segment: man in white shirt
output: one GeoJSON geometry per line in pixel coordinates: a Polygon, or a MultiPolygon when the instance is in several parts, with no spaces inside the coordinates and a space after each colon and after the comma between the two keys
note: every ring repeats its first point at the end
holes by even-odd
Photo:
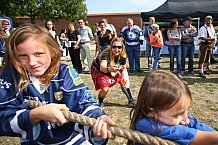
{"type": "Polygon", "coordinates": [[[205,22],[204,26],[202,26],[199,30],[198,37],[201,41],[199,49],[199,54],[200,52],[199,59],[199,66],[200,70],[199,72],[199,76],[203,78],[206,78],[206,72],[204,71],[204,67],[207,67],[209,64],[210,63],[209,60],[211,56],[211,52],[212,50],[215,46],[216,37],[215,30],[212,24],[213,20],[212,16],[206,16],[205,18],[205,22]]]}
{"type": "Polygon", "coordinates": [[[80,34],[81,38],[80,44],[81,50],[81,54],[83,66],[85,66],[85,62],[84,62],[87,56],[87,61],[89,70],[88,70],[89,72],[91,68],[92,58],[91,60],[90,47],[91,47],[90,44],[91,39],[92,41],[93,35],[91,28],[85,25],[83,20],[81,19],[79,20],[78,21],[78,26],[79,26],[78,30],[80,34]]]}

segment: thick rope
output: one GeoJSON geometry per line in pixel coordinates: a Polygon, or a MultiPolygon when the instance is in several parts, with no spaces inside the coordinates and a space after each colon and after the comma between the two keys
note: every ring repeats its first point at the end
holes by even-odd
{"type": "MultiPolygon", "coordinates": [[[[113,135],[125,138],[126,139],[136,142],[146,145],[178,145],[178,144],[168,140],[164,140],[158,137],[155,137],[147,134],[132,130],[117,126],[109,126],[109,128],[113,135]]],[[[96,121],[96,119],[92,118],[90,118],[86,116],[65,110],[62,111],[65,117],[68,121],[75,122],[79,123],[79,124],[91,127],[93,127],[96,121]]],[[[31,100],[28,100],[28,103],[29,107],[34,108],[44,105],[40,102],[31,100]]]]}

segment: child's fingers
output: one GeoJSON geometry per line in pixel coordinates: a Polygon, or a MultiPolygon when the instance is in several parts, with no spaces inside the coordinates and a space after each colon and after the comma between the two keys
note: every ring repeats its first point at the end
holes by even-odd
{"type": "Polygon", "coordinates": [[[64,110],[69,110],[69,108],[64,104],[57,104],[57,109],[64,110]]]}

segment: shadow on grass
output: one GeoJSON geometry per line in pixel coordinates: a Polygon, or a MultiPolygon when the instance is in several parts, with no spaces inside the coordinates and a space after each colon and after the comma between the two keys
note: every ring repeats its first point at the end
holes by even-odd
{"type": "Polygon", "coordinates": [[[129,105],[125,104],[121,104],[115,103],[105,102],[104,105],[104,107],[124,107],[122,108],[126,107],[124,108],[132,108],[127,106],[129,105]]]}
{"type": "Polygon", "coordinates": [[[203,84],[212,83],[217,84],[218,82],[218,78],[211,78],[207,77],[206,79],[204,78],[202,78],[197,76],[195,77],[189,77],[181,78],[189,84],[187,85],[190,85],[196,83],[205,83],[203,84]]]}

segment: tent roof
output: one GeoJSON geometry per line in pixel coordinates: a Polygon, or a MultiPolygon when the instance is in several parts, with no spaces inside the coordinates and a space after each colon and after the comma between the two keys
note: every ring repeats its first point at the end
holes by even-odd
{"type": "Polygon", "coordinates": [[[203,18],[208,15],[214,16],[212,17],[218,16],[218,0],[167,0],[167,1],[156,9],[152,11],[147,12],[143,12],[142,11],[141,16],[144,22],[148,20],[148,17],[153,16],[160,20],[165,20],[175,18],[183,18],[186,16],[197,17],[201,17],[203,18]]]}

